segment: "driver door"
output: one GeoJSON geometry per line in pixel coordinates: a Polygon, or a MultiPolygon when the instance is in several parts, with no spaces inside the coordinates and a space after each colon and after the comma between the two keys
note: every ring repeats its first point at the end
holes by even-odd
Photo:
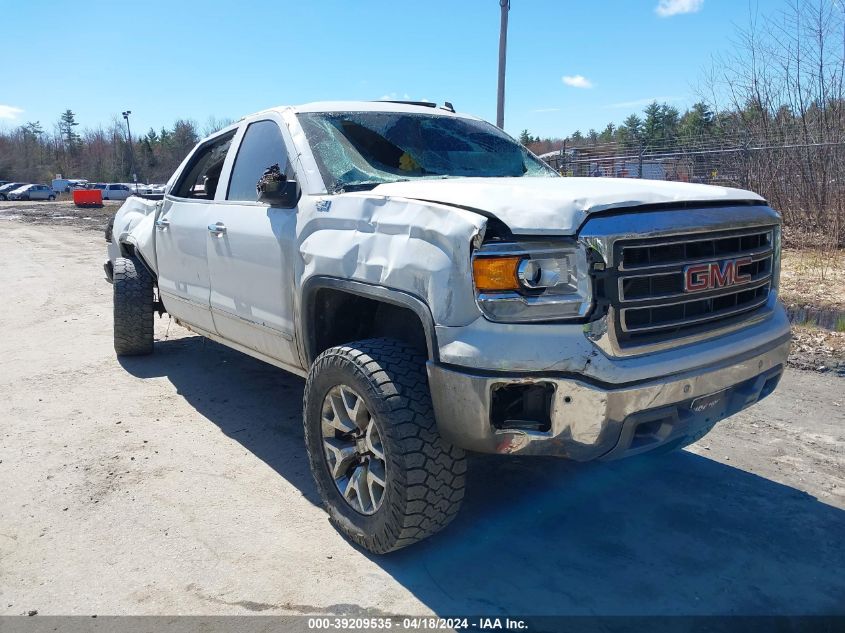
{"type": "Polygon", "coordinates": [[[283,173],[291,174],[280,122],[269,118],[248,123],[240,143],[225,190],[223,180],[214,202],[209,207],[208,225],[217,227],[217,232],[210,235],[207,248],[211,291],[210,304],[216,331],[222,337],[290,366],[299,366],[299,360],[294,338],[293,273],[297,208],[280,208],[258,201],[256,185],[268,167],[277,163],[283,173]]]}

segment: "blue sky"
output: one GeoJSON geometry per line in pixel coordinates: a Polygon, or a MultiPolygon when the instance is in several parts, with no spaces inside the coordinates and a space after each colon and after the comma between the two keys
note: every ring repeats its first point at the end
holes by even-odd
{"type": "MultiPolygon", "coordinates": [[[[133,132],[170,125],[178,118],[192,118],[202,127],[210,116],[234,118],[274,105],[329,99],[377,99],[385,97],[452,101],[459,110],[495,120],[499,0],[278,0],[274,2],[177,0],[50,2],[43,0],[0,0],[3,30],[0,40],[0,125],[6,128],[37,119],[49,130],[63,110],[71,107],[82,127],[105,126],[124,109],[131,109],[133,132]]],[[[651,100],[668,101],[682,109],[696,100],[696,86],[713,54],[729,49],[738,25],[747,24],[750,6],[763,13],[778,9],[783,0],[778,0],[687,0],[511,0],[505,129],[516,136],[524,127],[541,136],[562,136],[619,121],[651,100]]]]}

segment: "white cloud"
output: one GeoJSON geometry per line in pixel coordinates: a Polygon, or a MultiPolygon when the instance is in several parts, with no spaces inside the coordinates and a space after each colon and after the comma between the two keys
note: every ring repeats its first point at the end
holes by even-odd
{"type": "Polygon", "coordinates": [[[381,96],[378,100],[389,101],[395,101],[399,100],[410,101],[411,97],[406,93],[400,96],[397,92],[392,92],[381,96]]]}
{"type": "Polygon", "coordinates": [[[0,104],[0,119],[15,120],[18,116],[20,114],[24,112],[24,110],[20,108],[8,105],[0,104]]]}
{"type": "Polygon", "coordinates": [[[571,76],[567,75],[562,77],[562,82],[567,85],[572,87],[579,88],[593,88],[593,83],[582,75],[573,75],[571,76]]]}
{"type": "Polygon", "coordinates": [[[643,107],[648,105],[655,101],[659,103],[670,102],[675,102],[684,100],[684,97],[672,96],[655,96],[657,97],[652,97],[617,103],[607,105],[606,108],[625,109],[643,107]]]}
{"type": "Polygon", "coordinates": [[[704,0],[659,0],[658,4],[655,8],[655,13],[661,17],[668,17],[681,14],[685,14],[698,12],[703,6],[704,0]]]}

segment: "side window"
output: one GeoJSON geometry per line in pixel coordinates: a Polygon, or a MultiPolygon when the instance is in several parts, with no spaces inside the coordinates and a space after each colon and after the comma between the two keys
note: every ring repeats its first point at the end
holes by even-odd
{"type": "Polygon", "coordinates": [[[266,120],[251,123],[246,131],[237,154],[231,177],[227,196],[227,200],[256,201],[258,197],[256,185],[268,167],[278,164],[281,173],[288,173],[288,161],[283,139],[278,124],[274,121],[266,120]]]}
{"type": "Polygon", "coordinates": [[[172,191],[172,195],[183,198],[213,200],[226,155],[234,135],[234,130],[224,136],[215,139],[200,149],[186,167],[172,191]]]}

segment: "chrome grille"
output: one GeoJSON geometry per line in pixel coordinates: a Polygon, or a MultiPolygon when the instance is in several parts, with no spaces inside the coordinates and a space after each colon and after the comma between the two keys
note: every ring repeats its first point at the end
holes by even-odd
{"type": "Polygon", "coordinates": [[[617,337],[622,344],[633,344],[684,335],[689,331],[718,327],[726,321],[738,319],[766,304],[771,286],[773,257],[773,227],[766,227],[752,230],[698,234],[650,240],[633,240],[617,241],[615,261],[619,262],[611,300],[617,314],[617,337]],[[685,278],[688,267],[715,264],[721,267],[736,259],[744,262],[735,269],[743,279],[735,284],[695,291],[685,290],[685,278]]]}

